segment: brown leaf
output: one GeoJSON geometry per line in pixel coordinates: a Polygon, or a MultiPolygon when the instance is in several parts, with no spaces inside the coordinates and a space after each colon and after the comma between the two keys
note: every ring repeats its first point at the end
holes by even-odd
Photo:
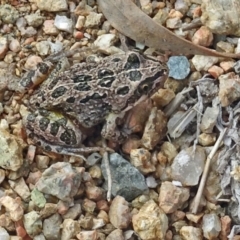
{"type": "Polygon", "coordinates": [[[184,39],[180,38],[170,31],[154,21],[147,15],[143,12],[130,0],[98,0],[98,4],[100,8],[104,15],[113,27],[126,36],[138,42],[140,42],[150,47],[172,53],[176,55],[206,55],[219,57],[236,58],[240,58],[240,54],[236,54],[215,52],[207,48],[195,45],[191,42],[184,39]]]}

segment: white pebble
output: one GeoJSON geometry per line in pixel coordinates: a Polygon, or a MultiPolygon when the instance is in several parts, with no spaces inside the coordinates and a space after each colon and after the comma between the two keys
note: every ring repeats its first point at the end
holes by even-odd
{"type": "Polygon", "coordinates": [[[65,31],[67,32],[72,33],[73,29],[73,23],[71,19],[70,19],[65,16],[56,15],[56,17],[54,23],[55,27],[56,27],[60,30],[65,31]]]}

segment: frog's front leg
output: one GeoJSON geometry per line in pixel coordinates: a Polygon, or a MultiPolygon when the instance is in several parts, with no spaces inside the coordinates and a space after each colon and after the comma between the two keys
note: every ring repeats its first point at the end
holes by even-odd
{"type": "Polygon", "coordinates": [[[118,118],[122,119],[124,117],[125,113],[124,112],[120,114],[111,113],[107,116],[105,124],[102,129],[101,134],[104,139],[106,139],[111,140],[115,142],[120,143],[124,142],[128,136],[129,135],[122,131],[118,128],[117,123],[118,118]]]}

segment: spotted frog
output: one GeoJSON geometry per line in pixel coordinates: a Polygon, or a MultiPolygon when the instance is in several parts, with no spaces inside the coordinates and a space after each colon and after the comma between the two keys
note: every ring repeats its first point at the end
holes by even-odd
{"type": "MultiPolygon", "coordinates": [[[[118,118],[123,118],[126,112],[150,96],[163,86],[168,74],[168,68],[164,63],[153,57],[143,55],[137,52],[130,51],[126,53],[113,55],[104,58],[98,62],[87,62],[75,64],[67,70],[62,67],[65,60],[60,60],[55,69],[51,72],[49,76],[32,94],[29,101],[29,108],[31,112],[24,121],[28,136],[34,143],[39,145],[46,150],[71,155],[76,155],[81,152],[82,142],[88,135],[88,130],[101,123],[104,123],[101,134],[106,139],[121,142],[127,137],[125,133],[118,128],[117,123],[118,118]]],[[[32,72],[20,81],[21,86],[25,88],[32,84],[32,80],[36,73],[32,72]]],[[[52,63],[41,64],[37,71],[47,73],[52,70],[52,63]]]]}

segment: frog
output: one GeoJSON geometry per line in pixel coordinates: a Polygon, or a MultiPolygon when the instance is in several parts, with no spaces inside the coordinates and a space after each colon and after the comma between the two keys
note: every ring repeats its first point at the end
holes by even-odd
{"type": "Polygon", "coordinates": [[[76,63],[71,66],[65,63],[68,61],[64,57],[59,60],[54,68],[52,62],[41,63],[37,69],[29,74],[20,81],[20,84],[23,89],[27,89],[34,85],[33,80],[37,82],[37,86],[30,97],[28,105],[29,113],[24,119],[24,124],[28,137],[35,144],[41,147],[46,151],[75,156],[82,152],[91,150],[83,146],[83,142],[88,136],[90,129],[103,123],[101,134],[104,139],[116,142],[121,144],[129,135],[120,129],[117,123],[119,119],[123,119],[126,113],[135,106],[153,95],[159,89],[163,87],[168,75],[168,69],[167,65],[156,57],[145,55],[135,51],[127,51],[127,52],[106,56],[97,62],[86,62],[76,63]],[[45,75],[48,76],[40,85],[37,78],[43,79],[45,75]]]}

